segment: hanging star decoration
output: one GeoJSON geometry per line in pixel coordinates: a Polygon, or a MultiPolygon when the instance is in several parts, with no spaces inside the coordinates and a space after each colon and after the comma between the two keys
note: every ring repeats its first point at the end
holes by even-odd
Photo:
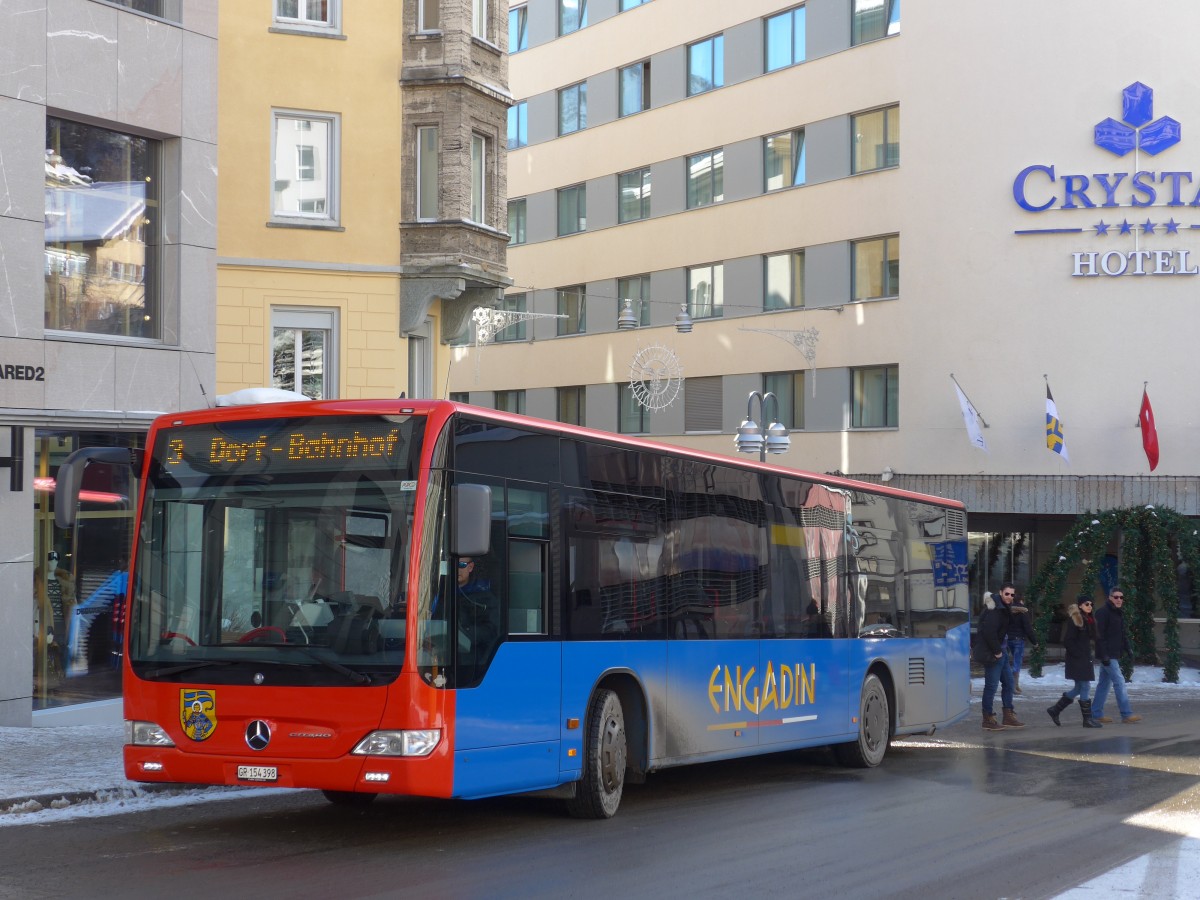
{"type": "Polygon", "coordinates": [[[534,319],[549,318],[561,319],[568,317],[564,314],[535,313],[519,311],[504,310],[487,307],[477,307],[473,312],[472,317],[476,327],[475,340],[476,347],[482,347],[493,341],[498,332],[514,324],[534,319]]]}

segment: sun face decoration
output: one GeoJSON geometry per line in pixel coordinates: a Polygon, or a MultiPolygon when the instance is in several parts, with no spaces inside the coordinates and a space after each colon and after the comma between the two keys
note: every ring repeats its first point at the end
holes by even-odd
{"type": "Polygon", "coordinates": [[[630,369],[630,386],[635,400],[646,410],[660,410],[670,405],[678,397],[682,383],[682,367],[674,351],[667,347],[656,344],[639,349],[633,358],[630,369]]]}

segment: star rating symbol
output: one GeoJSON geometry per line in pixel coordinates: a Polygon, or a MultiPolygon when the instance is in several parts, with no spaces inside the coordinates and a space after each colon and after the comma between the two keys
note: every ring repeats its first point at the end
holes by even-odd
{"type": "Polygon", "coordinates": [[[1144,233],[1149,234],[1154,233],[1156,228],[1156,223],[1154,223],[1148,218],[1144,224],[1143,222],[1142,228],[1144,233]]]}
{"type": "Polygon", "coordinates": [[[1180,223],[1175,222],[1173,216],[1168,222],[1164,223],[1164,226],[1168,235],[1173,234],[1178,234],[1178,230],[1180,226],[1180,223]]]}
{"type": "Polygon", "coordinates": [[[1134,226],[1126,220],[1121,221],[1119,228],[1119,234],[1124,235],[1131,234],[1134,226]]]}
{"type": "Polygon", "coordinates": [[[1101,221],[1094,226],[1097,235],[1107,235],[1110,227],[1111,226],[1103,221],[1101,221]]]}

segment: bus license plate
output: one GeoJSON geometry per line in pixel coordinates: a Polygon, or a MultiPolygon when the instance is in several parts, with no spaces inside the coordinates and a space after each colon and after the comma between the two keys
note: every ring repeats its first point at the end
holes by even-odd
{"type": "Polygon", "coordinates": [[[237,776],[239,780],[257,781],[261,782],[276,781],[278,777],[277,767],[269,766],[257,766],[239,765],[237,771],[237,776]]]}

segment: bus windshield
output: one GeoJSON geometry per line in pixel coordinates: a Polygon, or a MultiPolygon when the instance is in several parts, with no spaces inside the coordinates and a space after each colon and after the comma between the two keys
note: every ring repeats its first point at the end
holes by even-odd
{"type": "Polygon", "coordinates": [[[128,652],[133,671],[148,680],[338,686],[386,683],[398,674],[404,655],[405,583],[424,418],[408,416],[326,416],[299,419],[239,420],[161,429],[154,442],[145,493],[128,652]]]}

